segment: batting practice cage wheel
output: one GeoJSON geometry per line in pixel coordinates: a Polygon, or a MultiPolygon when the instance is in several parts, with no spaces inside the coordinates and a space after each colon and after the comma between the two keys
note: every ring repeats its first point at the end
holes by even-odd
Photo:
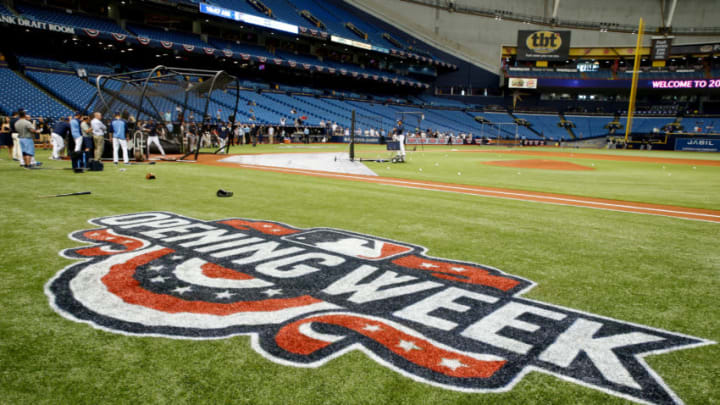
{"type": "MultiPolygon", "coordinates": [[[[165,154],[183,154],[179,161],[193,155],[196,161],[202,147],[218,148],[213,153],[229,152],[229,143],[226,138],[223,142],[214,131],[217,124],[229,123],[232,129],[238,119],[238,109],[240,94],[240,86],[238,78],[223,71],[192,69],[158,66],[154,68],[110,75],[99,75],[96,80],[97,91],[85,108],[88,113],[101,112],[108,124],[117,113],[127,120],[128,147],[137,160],[143,160],[147,150],[147,132],[142,130],[139,123],[151,120],[160,126],[158,133],[165,154]]],[[[112,146],[107,138],[104,157],[112,157],[112,146]]]]}

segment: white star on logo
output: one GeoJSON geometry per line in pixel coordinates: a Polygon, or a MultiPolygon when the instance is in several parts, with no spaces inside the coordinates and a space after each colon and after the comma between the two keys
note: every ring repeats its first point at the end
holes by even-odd
{"type": "Polygon", "coordinates": [[[451,271],[452,270],[459,272],[463,272],[467,270],[466,269],[461,267],[451,267],[451,271]]]}
{"type": "Polygon", "coordinates": [[[235,294],[230,292],[226,290],[226,291],[219,293],[217,293],[215,294],[218,299],[230,298],[234,295],[237,295],[235,294]]]}
{"type": "Polygon", "coordinates": [[[400,340],[400,341],[397,345],[397,347],[399,347],[407,352],[408,352],[412,350],[423,350],[418,346],[414,343],[415,342],[404,340],[400,340]]]}
{"type": "Polygon", "coordinates": [[[424,262],[420,265],[420,266],[424,268],[436,268],[440,266],[438,266],[430,263],[424,262]]]}
{"type": "Polygon", "coordinates": [[[94,232],[94,233],[89,234],[89,236],[96,237],[102,235],[98,232],[94,232]]]}
{"type": "Polygon", "coordinates": [[[117,239],[114,237],[110,236],[105,239],[105,240],[109,241],[117,239]]]}
{"type": "Polygon", "coordinates": [[[265,228],[269,228],[273,226],[272,225],[266,224],[262,226],[265,228]]]}
{"type": "Polygon", "coordinates": [[[441,363],[440,361],[439,365],[442,366],[449,368],[453,371],[454,371],[458,368],[463,367],[467,367],[467,365],[463,364],[463,363],[456,359],[452,359],[442,358],[441,363]]]}
{"type": "Polygon", "coordinates": [[[191,287],[190,286],[187,286],[183,287],[178,287],[172,290],[174,292],[181,294],[192,291],[191,287]]]}
{"type": "Polygon", "coordinates": [[[269,290],[262,291],[262,292],[270,297],[282,294],[282,290],[280,289],[267,289],[269,290]]]}
{"type": "Polygon", "coordinates": [[[148,267],[148,270],[151,271],[159,271],[163,269],[165,267],[162,265],[155,265],[157,266],[152,266],[148,267]]]}
{"type": "Polygon", "coordinates": [[[366,330],[372,332],[376,332],[382,329],[379,327],[381,326],[368,324],[363,327],[363,330],[366,330]]]}
{"type": "Polygon", "coordinates": [[[165,281],[165,277],[161,276],[157,276],[157,277],[152,278],[148,281],[150,281],[153,283],[164,283],[165,281]]]}
{"type": "Polygon", "coordinates": [[[134,242],[131,240],[127,240],[127,239],[120,242],[122,244],[128,244],[134,242]]]}

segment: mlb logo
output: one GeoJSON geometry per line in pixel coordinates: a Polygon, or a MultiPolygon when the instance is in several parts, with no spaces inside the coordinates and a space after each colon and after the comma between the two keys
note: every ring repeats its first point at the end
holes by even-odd
{"type": "Polygon", "coordinates": [[[411,252],[414,248],[393,242],[376,238],[371,238],[365,235],[360,235],[330,230],[318,229],[289,236],[282,238],[288,241],[339,254],[365,260],[375,261],[382,260],[411,252]]]}

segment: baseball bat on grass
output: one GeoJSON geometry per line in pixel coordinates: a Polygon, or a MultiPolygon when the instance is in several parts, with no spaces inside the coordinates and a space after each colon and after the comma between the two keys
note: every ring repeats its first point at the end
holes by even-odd
{"type": "Polygon", "coordinates": [[[81,192],[67,193],[63,194],[49,195],[39,196],[36,198],[44,198],[61,197],[70,196],[83,195],[87,195],[92,193],[89,191],[83,191],[81,192]]]}

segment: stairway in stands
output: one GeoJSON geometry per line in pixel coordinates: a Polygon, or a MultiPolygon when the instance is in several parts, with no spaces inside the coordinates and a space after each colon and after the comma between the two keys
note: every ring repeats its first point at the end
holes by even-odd
{"type": "MultiPolygon", "coordinates": [[[[578,138],[574,132],[572,127],[570,126],[565,126],[564,128],[567,132],[570,135],[571,139],[578,139],[578,138]]],[[[561,120],[561,123],[565,123],[567,121],[563,113],[561,112],[558,113],[558,114],[561,120]]]]}
{"type": "Polygon", "coordinates": [[[31,78],[30,76],[26,75],[24,69],[20,69],[18,70],[14,70],[15,73],[31,85],[37,89],[49,98],[53,100],[59,104],[71,110],[76,110],[76,107],[71,105],[58,97],[41,84],[31,78]]]}
{"type": "MultiPolygon", "coordinates": [[[[535,134],[539,137],[544,139],[545,138],[544,134],[541,133],[532,127],[532,124],[530,124],[530,126],[525,127],[530,131],[535,134]]],[[[508,111],[508,115],[510,115],[513,119],[516,123],[518,119],[512,112],[508,111]]]]}

